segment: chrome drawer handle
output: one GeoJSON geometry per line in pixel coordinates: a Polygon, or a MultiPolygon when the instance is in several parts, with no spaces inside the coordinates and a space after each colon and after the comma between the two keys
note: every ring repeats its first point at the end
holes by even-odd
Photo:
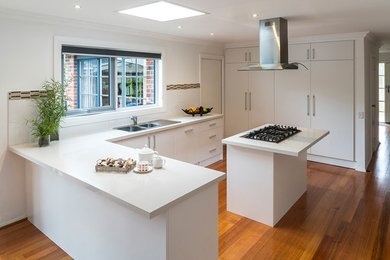
{"type": "Polygon", "coordinates": [[[189,129],[185,130],[185,133],[189,133],[193,131],[192,127],[191,129],[189,129]]]}
{"type": "Polygon", "coordinates": [[[209,136],[209,140],[210,139],[216,138],[216,135],[211,135],[213,136],[209,136]]]}

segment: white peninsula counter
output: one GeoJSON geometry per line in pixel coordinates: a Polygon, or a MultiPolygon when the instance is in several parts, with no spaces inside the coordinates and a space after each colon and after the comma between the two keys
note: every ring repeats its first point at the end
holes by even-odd
{"type": "Polygon", "coordinates": [[[116,129],[104,132],[64,139],[57,142],[53,142],[47,147],[38,148],[36,144],[24,144],[11,146],[10,150],[26,159],[27,214],[30,221],[72,257],[78,259],[218,259],[218,182],[226,178],[224,173],[167,158],[163,169],[156,169],[147,174],[137,174],[133,172],[126,174],[96,173],[94,167],[98,158],[138,158],[137,153],[134,149],[107,141],[127,138],[130,134],[116,129]]]}
{"type": "Polygon", "coordinates": [[[279,143],[275,143],[257,140],[242,138],[242,136],[255,129],[266,126],[264,125],[222,140],[223,143],[227,145],[227,210],[265,224],[271,226],[275,226],[278,222],[307,189],[307,150],[324,137],[329,134],[329,131],[323,130],[299,128],[300,132],[279,143]]]}

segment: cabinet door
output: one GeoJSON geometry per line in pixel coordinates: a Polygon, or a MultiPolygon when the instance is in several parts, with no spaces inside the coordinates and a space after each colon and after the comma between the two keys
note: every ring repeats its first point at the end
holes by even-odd
{"type": "Polygon", "coordinates": [[[248,62],[253,63],[259,63],[259,47],[252,47],[247,49],[248,55],[247,53],[248,57],[247,57],[248,62]]]}
{"type": "Polygon", "coordinates": [[[225,137],[227,137],[239,133],[248,129],[248,106],[246,98],[248,95],[248,72],[238,71],[236,70],[242,66],[242,64],[226,64],[225,69],[225,137]]]}
{"type": "Polygon", "coordinates": [[[289,62],[297,62],[306,61],[310,60],[310,44],[305,44],[307,43],[303,44],[289,44],[288,48],[289,62]]]}
{"type": "Polygon", "coordinates": [[[312,111],[311,128],[330,130],[330,134],[318,143],[312,147],[311,152],[313,154],[347,160],[354,160],[354,94],[353,87],[354,71],[353,73],[354,64],[353,60],[345,60],[341,61],[312,61],[311,68],[312,111]]]}
{"type": "Polygon", "coordinates": [[[310,128],[310,104],[311,100],[310,93],[310,62],[302,62],[309,70],[301,66],[299,66],[298,70],[291,70],[275,71],[275,123],[301,127],[310,128]]]}
{"type": "Polygon", "coordinates": [[[249,114],[248,125],[248,129],[254,128],[261,125],[274,122],[274,71],[255,71],[253,72],[249,72],[249,83],[248,106],[249,114]]]}
{"type": "Polygon", "coordinates": [[[352,41],[336,41],[334,42],[328,42],[312,43],[311,46],[311,59],[314,60],[344,60],[353,59],[354,57],[354,42],[352,41]]]}
{"type": "Polygon", "coordinates": [[[150,135],[152,140],[150,141],[153,145],[152,149],[156,151],[161,155],[172,158],[176,157],[175,156],[175,147],[174,143],[175,139],[175,132],[173,131],[162,131],[164,132],[160,132],[150,135]]]}
{"type": "Polygon", "coordinates": [[[123,145],[128,147],[135,148],[139,148],[137,149],[143,148],[146,144],[148,147],[150,140],[149,138],[148,140],[148,135],[142,135],[144,136],[140,136],[127,139],[118,141],[116,142],[115,143],[123,145]]]}
{"type": "Polygon", "coordinates": [[[247,48],[231,48],[229,49],[225,49],[225,63],[244,63],[248,62],[249,56],[248,51],[247,53],[247,48]]]}
{"type": "Polygon", "coordinates": [[[190,163],[197,163],[199,160],[199,156],[198,127],[195,123],[195,125],[191,125],[179,128],[175,130],[175,154],[174,158],[178,160],[190,163]]]}

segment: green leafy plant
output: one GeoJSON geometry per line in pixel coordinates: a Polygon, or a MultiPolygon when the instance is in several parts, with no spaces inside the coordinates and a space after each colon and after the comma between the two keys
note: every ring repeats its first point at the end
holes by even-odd
{"type": "Polygon", "coordinates": [[[31,120],[32,128],[32,132],[33,136],[38,137],[44,137],[54,133],[58,131],[62,118],[62,117],[66,115],[67,107],[66,109],[65,103],[66,97],[64,93],[64,87],[62,83],[53,79],[45,81],[41,88],[46,92],[46,96],[41,97],[34,100],[36,105],[37,115],[35,119],[31,120]]]}

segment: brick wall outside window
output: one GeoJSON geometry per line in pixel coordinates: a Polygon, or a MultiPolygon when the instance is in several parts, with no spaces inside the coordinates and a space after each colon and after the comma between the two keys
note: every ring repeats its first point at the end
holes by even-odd
{"type": "Polygon", "coordinates": [[[77,62],[75,58],[75,55],[65,55],[65,79],[70,82],[66,89],[66,94],[68,98],[67,105],[68,109],[77,109],[78,97],[77,76],[78,78],[77,67],[77,62]]]}

